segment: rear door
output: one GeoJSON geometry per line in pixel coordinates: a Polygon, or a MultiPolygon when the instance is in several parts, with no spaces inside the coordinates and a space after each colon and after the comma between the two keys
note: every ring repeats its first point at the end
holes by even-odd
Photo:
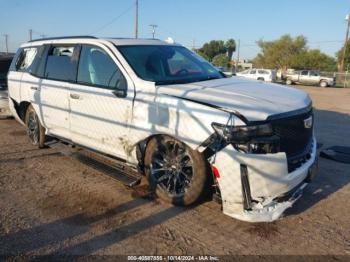
{"type": "Polygon", "coordinates": [[[73,44],[63,44],[59,45],[53,45],[48,48],[44,77],[39,85],[40,93],[39,91],[40,99],[40,111],[43,117],[43,125],[47,128],[48,132],[55,135],[69,140],[71,139],[70,132],[70,119],[69,94],[72,83],[74,83],[76,79],[77,65],[79,53],[78,46],[73,44]]]}
{"type": "Polygon", "coordinates": [[[299,83],[304,84],[308,84],[309,82],[309,72],[308,70],[304,70],[300,72],[299,79],[299,83]]]}
{"type": "Polygon", "coordinates": [[[318,71],[315,71],[314,70],[310,71],[310,72],[308,84],[314,85],[318,85],[320,81],[320,75],[318,71]]]}
{"type": "Polygon", "coordinates": [[[126,159],[133,146],[129,143],[127,130],[132,111],[132,103],[134,96],[134,88],[132,83],[111,51],[102,46],[92,45],[82,45],[80,55],[77,77],[77,84],[73,85],[70,91],[69,98],[71,111],[70,118],[70,128],[73,141],[78,144],[83,145],[101,152],[117,156],[126,159]]]}
{"type": "Polygon", "coordinates": [[[250,71],[248,75],[248,78],[253,79],[257,79],[257,70],[253,69],[251,70],[250,71]]]}
{"type": "Polygon", "coordinates": [[[25,72],[27,72],[33,61],[35,57],[37,51],[37,47],[26,47],[24,48],[20,48],[17,52],[11,64],[7,79],[8,83],[8,88],[9,96],[17,102],[21,102],[22,100],[21,88],[22,78],[25,72]]]}

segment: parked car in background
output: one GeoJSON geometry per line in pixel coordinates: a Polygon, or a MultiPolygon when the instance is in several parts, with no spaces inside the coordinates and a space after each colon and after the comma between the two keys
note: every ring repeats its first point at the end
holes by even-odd
{"type": "Polygon", "coordinates": [[[11,114],[10,110],[9,109],[8,99],[7,84],[7,76],[11,62],[13,58],[13,55],[7,55],[5,56],[0,56],[0,116],[10,116],[11,114]]]}
{"type": "Polygon", "coordinates": [[[297,84],[308,85],[315,85],[323,87],[332,86],[334,86],[336,82],[336,79],[331,77],[321,76],[320,72],[316,70],[304,70],[300,71],[295,71],[294,73],[290,74],[283,75],[287,85],[297,84]]]}
{"type": "Polygon", "coordinates": [[[26,126],[28,135],[32,144],[43,148],[47,134],[69,143],[91,149],[106,156],[125,160],[127,164],[138,168],[146,177],[152,190],[162,199],[176,205],[189,205],[200,200],[205,194],[215,194],[222,205],[224,213],[237,219],[254,222],[275,220],[300,197],[303,189],[312,179],[316,171],[316,142],[313,129],[314,124],[312,102],[308,94],[300,90],[278,85],[226,77],[200,56],[180,45],[151,39],[102,39],[91,37],[68,37],[33,41],[22,45],[13,60],[8,77],[10,109],[18,121],[26,126]]]}
{"type": "Polygon", "coordinates": [[[269,82],[275,82],[276,80],[276,72],[275,70],[265,69],[249,69],[244,71],[236,73],[237,76],[247,78],[252,79],[269,82]]]}

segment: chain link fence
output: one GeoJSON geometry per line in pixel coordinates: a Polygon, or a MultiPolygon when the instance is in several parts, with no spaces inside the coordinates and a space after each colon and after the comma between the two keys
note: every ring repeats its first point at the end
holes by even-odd
{"type": "Polygon", "coordinates": [[[350,88],[350,72],[346,71],[348,72],[322,72],[321,75],[329,77],[335,77],[336,81],[336,85],[335,86],[337,87],[350,88]]]}

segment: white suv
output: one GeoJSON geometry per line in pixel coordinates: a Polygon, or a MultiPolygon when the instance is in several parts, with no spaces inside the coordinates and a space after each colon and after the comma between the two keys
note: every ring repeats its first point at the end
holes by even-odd
{"type": "Polygon", "coordinates": [[[178,205],[191,205],[206,193],[216,194],[221,200],[224,213],[235,218],[248,221],[272,221],[278,218],[298,197],[315,172],[316,142],[314,137],[312,104],[308,95],[302,91],[284,86],[264,84],[235,78],[227,78],[195,53],[178,44],[154,40],[128,39],[99,39],[92,37],[68,37],[33,41],[22,45],[12,62],[8,78],[10,108],[16,119],[25,125],[31,142],[40,147],[44,146],[46,136],[53,136],[111,157],[122,158],[131,165],[138,166],[148,179],[151,188],[161,198],[178,205]]]}
{"type": "Polygon", "coordinates": [[[252,79],[269,82],[275,82],[276,80],[276,74],[275,70],[265,69],[250,69],[238,73],[236,74],[237,76],[247,78],[252,79]]]}

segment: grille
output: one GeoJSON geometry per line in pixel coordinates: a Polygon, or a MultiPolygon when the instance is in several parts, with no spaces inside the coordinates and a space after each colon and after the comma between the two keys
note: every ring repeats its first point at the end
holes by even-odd
{"type": "Polygon", "coordinates": [[[313,128],[305,128],[304,124],[304,120],[308,118],[313,115],[312,109],[309,112],[285,118],[276,119],[271,121],[274,133],[280,138],[280,151],[285,152],[288,158],[293,158],[297,156],[301,156],[308,153],[312,143],[313,128]]]}

